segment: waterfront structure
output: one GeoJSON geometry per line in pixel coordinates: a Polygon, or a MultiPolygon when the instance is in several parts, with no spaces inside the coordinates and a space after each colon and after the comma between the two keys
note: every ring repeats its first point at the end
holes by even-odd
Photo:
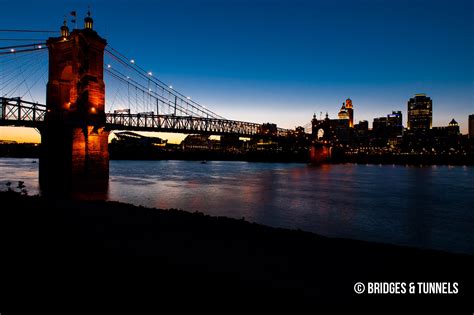
{"type": "Polygon", "coordinates": [[[125,132],[113,132],[119,142],[123,143],[125,145],[148,146],[154,146],[163,147],[167,145],[168,140],[164,140],[158,137],[145,136],[134,132],[123,131],[125,132]]]}
{"type": "Polygon", "coordinates": [[[415,96],[408,101],[408,117],[407,126],[408,130],[415,132],[426,132],[432,128],[432,102],[431,98],[426,96],[426,94],[415,94],[415,96]]]}
{"type": "MultiPolygon", "coordinates": [[[[46,43],[38,43],[31,45],[8,46],[2,50],[1,56],[30,55],[47,48],[49,53],[49,66],[46,99],[46,105],[24,100],[20,97],[3,95],[0,99],[0,126],[36,127],[41,133],[40,186],[49,190],[74,188],[98,191],[107,191],[109,175],[109,157],[108,144],[109,132],[114,130],[167,132],[202,135],[206,137],[213,135],[230,137],[263,138],[268,142],[277,143],[274,139],[288,137],[288,130],[280,128],[271,123],[266,124],[229,120],[217,114],[180,93],[153,76],[152,71],[146,71],[136,65],[134,59],[128,59],[121,53],[107,46],[106,40],[98,35],[93,29],[94,22],[89,12],[84,21],[84,28],[70,31],[65,20],[57,37],[50,37],[46,43]],[[105,95],[104,70],[116,82],[143,96],[137,99],[134,114],[129,109],[115,109],[105,112],[105,95]],[[104,55],[105,51],[116,66],[104,63],[104,55]],[[141,83],[146,80],[147,87],[141,83]]],[[[19,66],[11,69],[13,78],[15,69],[19,66]]]]}
{"type": "Polygon", "coordinates": [[[353,107],[351,98],[347,98],[345,102],[343,102],[340,110],[338,114],[338,118],[341,120],[346,119],[344,120],[348,120],[349,129],[354,127],[353,119],[354,119],[353,107]]]}
{"type": "Polygon", "coordinates": [[[180,146],[181,146],[182,150],[211,150],[213,147],[212,142],[207,135],[187,135],[185,139],[181,142],[180,146]]]}
{"type": "Polygon", "coordinates": [[[312,121],[312,132],[313,138],[323,138],[326,140],[328,140],[346,143],[350,140],[350,131],[352,130],[349,126],[349,119],[344,118],[342,119],[330,119],[327,112],[325,118],[326,119],[318,120],[314,114],[312,121]],[[321,131],[324,131],[323,135],[321,135],[321,131]]]}
{"type": "Polygon", "coordinates": [[[109,164],[108,141],[109,131],[105,129],[105,86],[103,78],[103,68],[104,52],[107,42],[93,30],[93,20],[89,12],[84,21],[84,29],[75,29],[70,33],[65,20],[59,37],[48,38],[47,45],[49,52],[49,77],[46,96],[47,110],[44,120],[46,124],[40,129],[42,142],[40,161],[40,181],[44,187],[50,187],[65,181],[86,187],[80,183],[86,179],[99,187],[108,185],[109,171],[109,164]]]}

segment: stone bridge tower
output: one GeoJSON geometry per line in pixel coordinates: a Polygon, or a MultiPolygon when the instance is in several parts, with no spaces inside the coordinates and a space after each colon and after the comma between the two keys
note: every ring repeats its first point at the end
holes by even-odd
{"type": "Polygon", "coordinates": [[[89,12],[85,20],[84,29],[75,29],[70,33],[65,21],[61,29],[61,37],[48,38],[47,45],[49,52],[49,80],[47,86],[47,111],[45,119],[45,127],[40,130],[42,138],[42,147],[40,161],[40,182],[42,190],[71,187],[75,189],[93,190],[102,190],[108,188],[109,168],[108,139],[109,132],[105,128],[105,85],[103,79],[103,70],[104,50],[107,43],[93,29],[93,21],[89,12]]]}
{"type": "Polygon", "coordinates": [[[313,115],[312,124],[312,136],[313,140],[310,149],[310,162],[315,165],[329,163],[331,160],[331,122],[329,118],[327,112],[325,120],[318,120],[315,114],[313,115]]]}

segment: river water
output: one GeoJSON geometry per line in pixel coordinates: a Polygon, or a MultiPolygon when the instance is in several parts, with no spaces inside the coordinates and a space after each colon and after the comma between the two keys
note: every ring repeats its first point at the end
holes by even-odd
{"type": "MultiPolygon", "coordinates": [[[[203,164],[195,161],[111,161],[108,199],[157,208],[177,208],[193,212],[198,211],[211,215],[233,217],[277,227],[296,228],[326,236],[346,238],[413,246],[474,254],[474,167],[453,166],[436,166],[418,167],[383,165],[363,165],[347,164],[312,167],[302,164],[257,163],[212,161],[203,164]]],[[[15,184],[20,180],[25,182],[30,195],[38,193],[38,163],[33,159],[16,159],[2,158],[0,162],[0,189],[4,190],[7,180],[15,184]]]]}

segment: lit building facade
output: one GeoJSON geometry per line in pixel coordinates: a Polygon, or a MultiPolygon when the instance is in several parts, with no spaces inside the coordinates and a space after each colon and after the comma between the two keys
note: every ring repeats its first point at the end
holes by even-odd
{"type": "Polygon", "coordinates": [[[342,119],[346,119],[349,120],[349,114],[346,108],[345,103],[346,102],[343,102],[340,110],[338,114],[338,118],[342,120],[342,119]]]}
{"type": "Polygon", "coordinates": [[[345,119],[348,120],[349,127],[352,128],[354,127],[354,122],[353,124],[354,117],[352,101],[349,97],[342,105],[340,110],[338,114],[338,118],[341,120],[345,119]]]}
{"type": "Polygon", "coordinates": [[[408,115],[407,128],[411,131],[429,131],[432,127],[432,102],[431,98],[426,96],[426,94],[415,94],[415,97],[411,98],[408,102],[408,115]]]}

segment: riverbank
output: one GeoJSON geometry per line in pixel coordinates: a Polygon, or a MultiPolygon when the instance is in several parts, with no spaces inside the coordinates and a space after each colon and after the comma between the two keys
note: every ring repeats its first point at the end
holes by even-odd
{"type": "Polygon", "coordinates": [[[116,202],[52,200],[2,192],[0,196],[2,207],[0,214],[0,234],[2,258],[2,288],[0,304],[5,311],[21,307],[24,300],[35,301],[39,311],[55,309],[57,299],[67,302],[71,311],[76,306],[98,301],[102,304],[121,305],[159,309],[163,303],[178,299],[206,307],[225,301],[234,305],[269,304],[273,307],[283,304],[298,306],[338,303],[363,304],[377,302],[455,304],[466,302],[473,292],[472,264],[474,256],[349,240],[327,238],[306,232],[272,228],[244,221],[181,211],[150,209],[116,202]],[[355,294],[353,289],[355,282],[394,281],[400,282],[435,281],[459,282],[459,294],[411,296],[355,294]]]}

